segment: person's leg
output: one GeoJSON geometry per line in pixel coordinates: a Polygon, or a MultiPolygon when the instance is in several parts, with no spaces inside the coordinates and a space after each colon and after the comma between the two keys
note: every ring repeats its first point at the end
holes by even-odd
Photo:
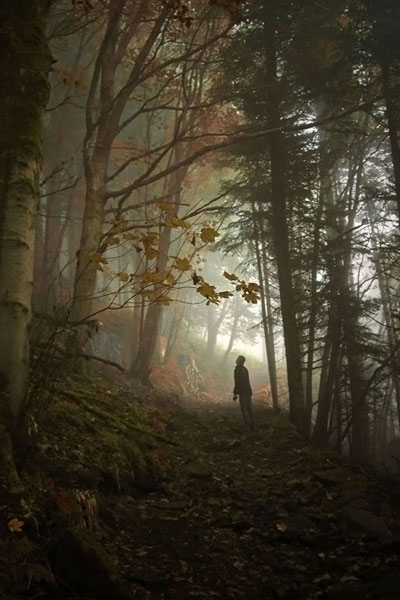
{"type": "Polygon", "coordinates": [[[245,423],[247,427],[252,428],[253,428],[253,421],[251,409],[251,397],[245,396],[240,396],[239,399],[243,417],[245,423]]]}
{"type": "Polygon", "coordinates": [[[251,429],[254,429],[253,410],[252,409],[252,400],[251,395],[248,399],[248,410],[250,426],[251,429]]]}

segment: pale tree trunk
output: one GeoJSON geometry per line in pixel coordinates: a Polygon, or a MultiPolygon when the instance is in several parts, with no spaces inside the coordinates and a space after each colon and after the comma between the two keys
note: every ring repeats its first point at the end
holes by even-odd
{"type": "Polygon", "coordinates": [[[17,0],[0,4],[0,20],[7,25],[3,29],[0,64],[3,82],[0,93],[0,144],[1,148],[0,177],[1,194],[0,215],[1,244],[0,249],[0,329],[2,333],[0,345],[0,372],[6,392],[8,414],[14,429],[22,415],[28,376],[28,347],[27,332],[31,314],[31,305],[35,228],[35,223],[39,198],[39,179],[42,155],[42,121],[49,90],[48,81],[51,59],[45,36],[45,3],[28,0],[17,0]]]}
{"type": "Polygon", "coordinates": [[[31,316],[31,307],[35,228],[39,197],[39,178],[42,159],[42,129],[43,115],[49,94],[48,75],[51,65],[51,56],[46,42],[45,23],[48,8],[45,2],[26,0],[0,3],[0,21],[2,25],[2,46],[0,56],[0,70],[3,84],[0,88],[0,309],[0,440],[0,459],[2,466],[1,478],[13,489],[19,484],[12,454],[10,439],[16,436],[23,419],[29,372],[28,330],[31,316]]]}

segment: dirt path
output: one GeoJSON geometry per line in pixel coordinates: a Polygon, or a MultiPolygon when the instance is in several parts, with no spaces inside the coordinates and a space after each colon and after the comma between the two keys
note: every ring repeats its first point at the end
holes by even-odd
{"type": "Polygon", "coordinates": [[[141,499],[119,497],[117,509],[119,516],[112,550],[122,575],[129,581],[136,598],[181,600],[209,598],[263,600],[285,598],[298,600],[316,598],[331,600],[353,598],[388,600],[400,598],[400,561],[398,556],[400,523],[384,494],[363,475],[340,464],[331,454],[314,452],[286,420],[259,406],[255,410],[257,426],[255,432],[244,432],[238,404],[229,402],[217,405],[178,403],[173,407],[173,416],[167,434],[178,446],[170,446],[165,460],[168,465],[163,494],[153,494],[141,499]]]}

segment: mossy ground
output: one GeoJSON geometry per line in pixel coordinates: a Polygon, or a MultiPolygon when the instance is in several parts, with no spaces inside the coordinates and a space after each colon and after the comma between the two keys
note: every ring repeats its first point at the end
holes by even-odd
{"type": "Polygon", "coordinates": [[[1,600],[31,598],[98,600],[154,599],[177,600],[219,598],[224,600],[313,599],[331,600],[361,597],[366,600],[393,600],[400,597],[400,543],[399,494],[395,478],[388,484],[346,464],[333,453],[313,450],[284,417],[276,415],[261,402],[255,404],[256,431],[250,433],[243,428],[239,406],[231,401],[214,403],[177,398],[141,388],[135,382],[121,378],[116,386],[102,379],[71,380],[55,399],[33,442],[26,468],[24,505],[3,506],[2,526],[4,535],[0,546],[1,600]],[[21,531],[7,531],[7,523],[13,516],[24,521],[21,531]]]}

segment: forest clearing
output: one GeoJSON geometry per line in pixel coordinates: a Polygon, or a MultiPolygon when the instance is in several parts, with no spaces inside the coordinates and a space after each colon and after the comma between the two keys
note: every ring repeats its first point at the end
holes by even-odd
{"type": "Polygon", "coordinates": [[[400,213],[400,2],[396,0],[16,0],[0,2],[0,417],[0,600],[95,600],[141,598],[304,599],[349,597],[378,600],[399,598],[400,356],[399,217],[400,213]]]}

